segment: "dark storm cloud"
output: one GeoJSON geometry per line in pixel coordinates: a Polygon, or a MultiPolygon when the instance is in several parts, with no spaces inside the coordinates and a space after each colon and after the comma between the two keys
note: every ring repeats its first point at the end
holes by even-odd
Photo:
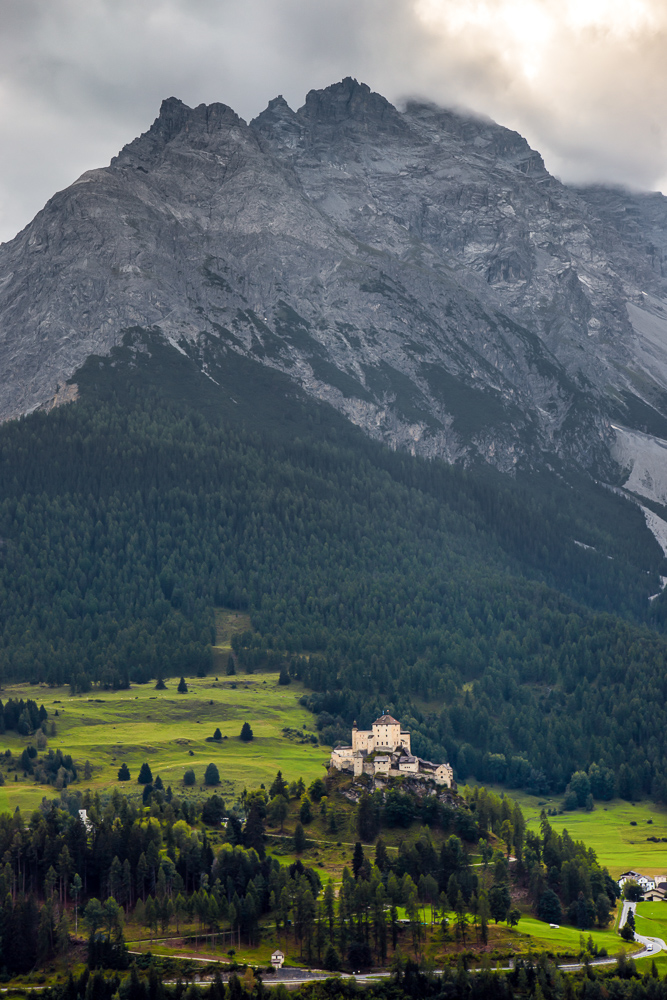
{"type": "Polygon", "coordinates": [[[363,80],[395,102],[412,95],[475,109],[521,131],[544,155],[550,169],[568,180],[614,180],[644,187],[664,186],[667,169],[662,107],[667,74],[667,15],[660,0],[315,0],[0,0],[0,239],[9,238],[33,216],[51,194],[90,167],[107,163],[120,146],[148,127],[165,96],[175,95],[190,104],[222,100],[247,119],[258,113],[270,98],[281,92],[293,107],[300,106],[308,89],[325,86],[349,74],[363,80]]]}

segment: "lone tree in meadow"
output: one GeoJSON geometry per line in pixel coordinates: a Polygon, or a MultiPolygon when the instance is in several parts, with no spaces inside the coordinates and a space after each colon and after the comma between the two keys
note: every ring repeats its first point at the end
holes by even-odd
{"type": "Polygon", "coordinates": [[[240,739],[245,742],[250,742],[253,738],[253,732],[248,722],[244,722],[241,731],[240,735],[240,739]]]}
{"type": "Polygon", "coordinates": [[[204,777],[204,783],[209,786],[220,784],[220,778],[218,769],[214,762],[210,762],[207,766],[204,777]]]}
{"type": "Polygon", "coordinates": [[[213,740],[217,741],[221,741],[222,740],[222,736],[221,732],[219,728],[216,728],[216,729],[213,735],[213,740]]]}
{"type": "Polygon", "coordinates": [[[144,762],[141,766],[141,768],[137,779],[138,783],[145,784],[152,783],[152,773],[150,768],[147,762],[144,762]]]}
{"type": "Polygon", "coordinates": [[[178,693],[188,693],[188,687],[184,677],[181,677],[177,688],[178,693]]]}
{"type": "Polygon", "coordinates": [[[129,769],[125,761],[121,766],[118,771],[118,781],[126,781],[130,780],[131,776],[129,769]]]}
{"type": "Polygon", "coordinates": [[[167,688],[163,678],[159,677],[155,686],[155,690],[166,690],[167,688]]]}
{"type": "Polygon", "coordinates": [[[189,786],[194,786],[196,780],[195,773],[193,769],[188,769],[184,772],[183,779],[184,785],[189,786]]]}

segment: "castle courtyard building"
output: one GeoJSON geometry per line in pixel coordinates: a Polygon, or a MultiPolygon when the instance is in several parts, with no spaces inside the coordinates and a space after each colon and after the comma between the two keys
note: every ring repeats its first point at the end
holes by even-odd
{"type": "Polygon", "coordinates": [[[412,755],[410,733],[401,729],[400,722],[386,712],[373,722],[370,730],[360,730],[354,722],[352,729],[352,746],[338,745],[332,752],[329,764],[333,768],[350,772],[356,777],[365,774],[392,778],[404,775],[424,780],[431,780],[438,784],[451,788],[453,784],[453,770],[449,764],[435,764],[412,755]]]}

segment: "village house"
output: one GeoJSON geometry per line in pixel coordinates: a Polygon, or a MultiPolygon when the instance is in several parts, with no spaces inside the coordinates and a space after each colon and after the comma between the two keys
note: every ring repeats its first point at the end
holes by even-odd
{"type": "Polygon", "coordinates": [[[664,888],[656,887],[656,888],[647,890],[644,894],[644,901],[657,902],[667,901],[667,892],[664,888]]]}
{"type": "Polygon", "coordinates": [[[359,730],[355,722],[352,729],[352,746],[337,746],[332,752],[329,765],[338,770],[351,771],[355,777],[364,774],[391,778],[403,775],[413,776],[421,780],[432,780],[437,784],[451,788],[453,784],[453,770],[449,764],[435,764],[412,755],[410,733],[402,730],[399,722],[390,715],[385,713],[373,722],[370,730],[359,730]]]}
{"type": "Polygon", "coordinates": [[[632,881],[637,883],[644,893],[651,891],[656,889],[656,881],[633,870],[630,870],[621,874],[618,879],[618,884],[622,891],[625,882],[632,881]]]}

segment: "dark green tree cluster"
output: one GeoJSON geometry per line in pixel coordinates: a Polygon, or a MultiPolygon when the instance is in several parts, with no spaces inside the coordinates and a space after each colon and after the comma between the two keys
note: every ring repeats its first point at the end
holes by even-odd
{"type": "Polygon", "coordinates": [[[38,708],[37,703],[29,698],[26,702],[22,699],[16,700],[11,698],[4,705],[0,700],[0,732],[5,732],[9,730],[15,730],[21,735],[30,735],[42,726],[48,718],[48,713],[43,705],[38,708]]]}

